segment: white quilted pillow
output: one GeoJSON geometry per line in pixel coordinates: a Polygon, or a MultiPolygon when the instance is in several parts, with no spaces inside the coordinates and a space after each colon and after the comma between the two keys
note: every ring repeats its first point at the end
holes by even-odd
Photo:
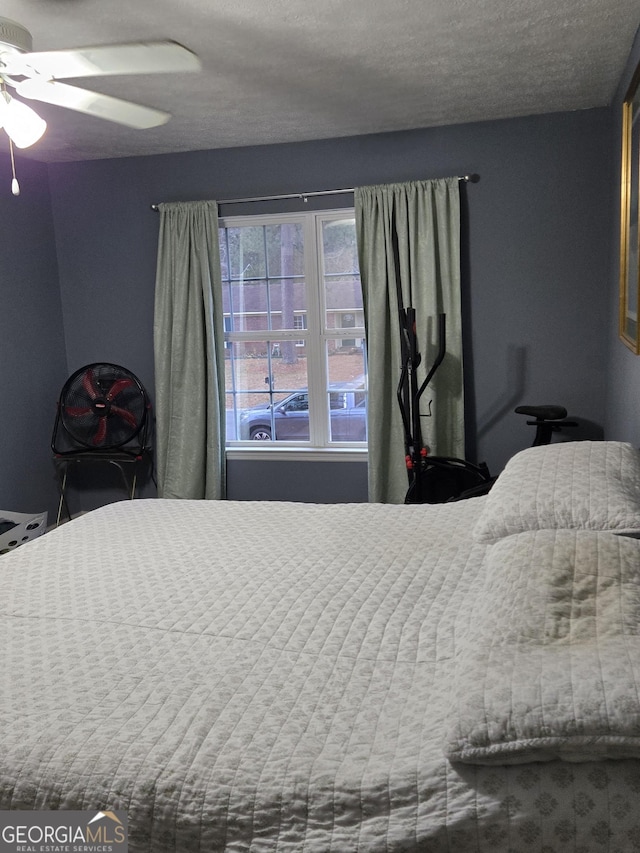
{"type": "Polygon", "coordinates": [[[581,529],[610,531],[620,534],[640,536],[640,453],[628,443],[596,441],[577,441],[555,443],[521,451],[509,461],[486,498],[485,505],[473,531],[474,539],[484,543],[495,542],[507,536],[529,530],[546,529],[581,529]]]}
{"type": "Polygon", "coordinates": [[[508,537],[486,550],[484,583],[475,599],[472,617],[456,639],[456,654],[445,752],[451,761],[485,764],[516,764],[557,759],[571,761],[640,758],[640,541],[607,533],[581,530],[539,530],[508,537]]]}

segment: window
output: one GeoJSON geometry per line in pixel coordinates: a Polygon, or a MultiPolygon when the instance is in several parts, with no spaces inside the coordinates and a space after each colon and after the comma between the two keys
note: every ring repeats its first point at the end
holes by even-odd
{"type": "MultiPolygon", "coordinates": [[[[301,313],[294,316],[294,328],[299,329],[307,329],[306,314],[301,313]]],[[[305,345],[305,341],[302,339],[296,341],[296,346],[302,347],[305,345]]]]}
{"type": "Polygon", "coordinates": [[[324,448],[343,446],[366,447],[366,417],[367,385],[364,319],[353,210],[221,219],[219,236],[223,289],[225,345],[227,436],[229,446],[253,445],[261,441],[265,447],[281,446],[324,448]]]}

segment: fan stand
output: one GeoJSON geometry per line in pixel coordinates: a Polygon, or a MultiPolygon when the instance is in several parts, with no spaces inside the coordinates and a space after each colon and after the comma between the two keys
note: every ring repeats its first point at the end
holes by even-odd
{"type": "Polygon", "coordinates": [[[71,513],[66,495],[68,481],[69,467],[70,463],[96,462],[112,464],[120,473],[124,488],[130,501],[136,498],[138,479],[138,474],[140,466],[149,462],[149,450],[145,447],[137,456],[124,452],[119,453],[112,451],[107,452],[91,451],[86,453],[78,452],[64,456],[54,457],[54,464],[58,481],[60,494],[56,520],[56,527],[60,525],[63,511],[65,508],[68,520],[72,519],[71,513]]]}

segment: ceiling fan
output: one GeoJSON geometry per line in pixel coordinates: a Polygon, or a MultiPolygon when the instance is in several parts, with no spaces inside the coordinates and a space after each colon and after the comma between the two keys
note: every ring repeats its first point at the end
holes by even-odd
{"type": "MultiPolygon", "coordinates": [[[[117,75],[193,72],[202,68],[198,56],[183,45],[171,40],[128,43],[39,52],[32,52],[32,37],[29,31],[19,23],[0,17],[0,125],[8,133],[13,163],[13,145],[25,149],[40,139],[46,128],[46,123],[29,107],[9,94],[6,87],[11,87],[20,97],[64,107],[137,129],[146,129],[164,124],[170,117],[169,113],[61,82],[65,79],[117,75]]],[[[14,195],[17,186],[14,167],[14,195]]]]}

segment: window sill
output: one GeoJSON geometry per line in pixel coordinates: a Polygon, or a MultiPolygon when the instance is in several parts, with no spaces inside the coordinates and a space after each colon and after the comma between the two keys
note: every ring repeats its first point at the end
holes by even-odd
{"type": "Polygon", "coordinates": [[[290,460],[303,461],[342,462],[349,461],[366,462],[368,457],[368,448],[346,447],[335,447],[327,448],[286,446],[276,447],[270,445],[269,447],[257,446],[230,446],[226,448],[226,460],[244,460],[251,459],[263,461],[275,461],[290,460]]]}

